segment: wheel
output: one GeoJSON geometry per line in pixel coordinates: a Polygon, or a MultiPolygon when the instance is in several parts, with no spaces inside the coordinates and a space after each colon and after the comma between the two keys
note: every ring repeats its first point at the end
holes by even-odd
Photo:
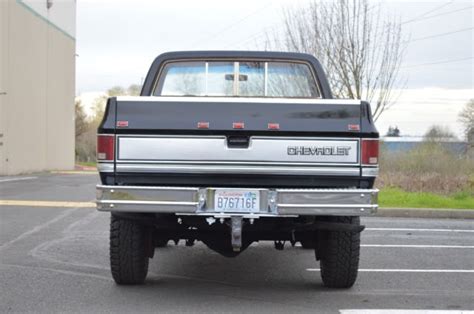
{"type": "MultiPolygon", "coordinates": [[[[322,240],[322,247],[323,251],[321,255],[320,266],[320,270],[323,283],[326,287],[335,288],[349,288],[353,286],[357,277],[360,251],[360,232],[355,232],[327,231],[325,236],[322,240]]],[[[340,216],[342,217],[331,217],[331,222],[344,223],[348,223],[360,225],[360,217],[340,216]]]]}
{"type": "Polygon", "coordinates": [[[304,239],[300,241],[301,245],[303,249],[313,249],[314,247],[314,242],[308,239],[304,239]]]}
{"type": "Polygon", "coordinates": [[[159,238],[154,240],[154,246],[158,248],[161,248],[166,247],[169,241],[170,240],[166,239],[159,238]]]}
{"type": "Polygon", "coordinates": [[[147,252],[147,245],[150,240],[150,236],[146,228],[135,221],[116,217],[112,214],[110,228],[110,260],[111,270],[113,278],[117,284],[142,284],[146,277],[148,270],[148,266],[149,258],[147,252]]]}

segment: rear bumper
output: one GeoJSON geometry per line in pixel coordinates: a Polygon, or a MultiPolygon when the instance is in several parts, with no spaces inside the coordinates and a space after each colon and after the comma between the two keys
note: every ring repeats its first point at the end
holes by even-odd
{"type": "Polygon", "coordinates": [[[378,189],[251,189],[260,193],[260,211],[252,213],[242,212],[222,212],[214,210],[214,193],[217,188],[173,187],[114,186],[97,185],[97,207],[99,211],[138,213],[174,213],[180,215],[196,215],[220,217],[240,216],[253,218],[262,217],[277,217],[309,215],[367,216],[375,213],[378,207],[377,203],[378,189]]]}

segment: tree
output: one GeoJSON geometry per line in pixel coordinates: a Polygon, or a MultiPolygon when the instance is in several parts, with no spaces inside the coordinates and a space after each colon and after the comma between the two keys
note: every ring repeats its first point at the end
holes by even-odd
{"type": "Polygon", "coordinates": [[[400,131],[398,127],[399,126],[391,127],[393,126],[389,126],[389,128],[386,134],[387,137],[400,137],[400,131]]]}
{"type": "Polygon", "coordinates": [[[302,8],[289,8],[284,11],[284,31],[267,34],[265,48],[308,53],[316,56],[322,64],[327,72],[329,82],[335,96],[342,98],[365,99],[371,102],[373,110],[373,117],[376,121],[383,112],[393,104],[393,85],[398,81],[400,65],[403,58],[405,45],[402,40],[401,26],[400,22],[383,15],[379,6],[369,7],[369,0],[354,0],[320,1],[314,1],[302,8]]]}
{"type": "Polygon", "coordinates": [[[103,117],[105,111],[105,107],[108,95],[103,95],[94,99],[92,107],[93,113],[93,115],[91,119],[91,125],[92,129],[96,129],[99,125],[103,117]]]}
{"type": "Polygon", "coordinates": [[[75,103],[75,134],[76,140],[83,134],[88,130],[89,125],[87,120],[87,116],[80,100],[76,100],[75,103]]]}
{"type": "Polygon", "coordinates": [[[133,84],[129,86],[127,90],[127,94],[131,96],[139,96],[141,91],[141,86],[137,84],[133,84]]]}
{"type": "Polygon", "coordinates": [[[425,134],[424,137],[425,141],[430,142],[437,142],[449,140],[456,139],[456,137],[452,131],[447,127],[445,127],[437,125],[432,125],[425,134]]]}
{"type": "Polygon", "coordinates": [[[94,99],[92,106],[93,115],[91,117],[87,118],[80,101],[76,101],[75,107],[76,111],[76,159],[79,161],[92,161],[96,159],[96,147],[97,129],[104,116],[104,111],[108,96],[109,97],[128,95],[138,95],[142,86],[134,84],[126,88],[119,86],[115,86],[106,91],[104,94],[94,99]]]}
{"type": "Polygon", "coordinates": [[[124,88],[120,86],[115,86],[107,90],[105,94],[98,97],[94,99],[93,108],[94,115],[92,118],[92,127],[97,128],[104,114],[105,107],[108,97],[113,97],[129,95],[132,96],[136,96],[140,94],[141,86],[136,84],[131,84],[128,88],[124,88]]]}
{"type": "Polygon", "coordinates": [[[107,93],[108,97],[121,96],[126,95],[127,93],[125,89],[123,87],[119,86],[115,86],[107,90],[107,93]]]}
{"type": "Polygon", "coordinates": [[[466,139],[469,143],[474,143],[474,99],[470,99],[466,104],[462,111],[459,114],[459,120],[463,126],[466,139]]]}

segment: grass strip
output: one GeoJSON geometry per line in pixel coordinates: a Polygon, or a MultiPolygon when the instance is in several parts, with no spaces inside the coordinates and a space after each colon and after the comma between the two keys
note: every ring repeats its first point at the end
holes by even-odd
{"type": "Polygon", "coordinates": [[[89,167],[96,167],[97,165],[97,163],[95,162],[76,162],[76,165],[84,166],[89,167]]]}
{"type": "Polygon", "coordinates": [[[457,209],[470,209],[474,210],[474,197],[466,192],[457,193],[451,196],[444,196],[426,192],[407,192],[397,188],[383,188],[379,194],[379,206],[386,208],[392,207],[399,208],[434,208],[457,209]]]}

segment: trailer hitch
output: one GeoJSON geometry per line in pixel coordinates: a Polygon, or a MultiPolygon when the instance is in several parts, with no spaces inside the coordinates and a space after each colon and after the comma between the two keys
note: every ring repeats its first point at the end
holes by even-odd
{"type": "Polygon", "coordinates": [[[274,245],[276,250],[278,250],[282,251],[284,249],[285,241],[276,240],[278,241],[274,241],[274,245]]]}
{"type": "Polygon", "coordinates": [[[234,252],[238,252],[241,250],[242,244],[242,224],[243,218],[239,216],[232,216],[231,219],[231,241],[232,247],[234,252]]]}

